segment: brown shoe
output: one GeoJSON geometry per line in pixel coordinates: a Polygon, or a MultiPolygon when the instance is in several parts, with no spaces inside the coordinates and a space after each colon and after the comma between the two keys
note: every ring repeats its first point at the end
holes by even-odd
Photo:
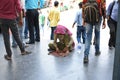
{"type": "Polygon", "coordinates": [[[29,47],[26,43],[24,46],[25,48],[29,47]]]}
{"type": "Polygon", "coordinates": [[[7,60],[11,60],[11,57],[7,56],[9,55],[4,55],[4,58],[7,60]]]}
{"type": "Polygon", "coordinates": [[[26,55],[32,53],[28,51],[23,51],[25,52],[21,52],[21,55],[26,55]]]}

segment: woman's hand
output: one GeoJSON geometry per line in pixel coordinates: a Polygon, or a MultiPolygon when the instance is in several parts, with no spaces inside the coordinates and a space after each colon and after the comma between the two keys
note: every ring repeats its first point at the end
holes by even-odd
{"type": "Polygon", "coordinates": [[[67,45],[63,50],[63,52],[69,51],[67,45]]]}
{"type": "Polygon", "coordinates": [[[23,26],[23,21],[24,20],[20,19],[18,24],[19,26],[23,26]]]}
{"type": "Polygon", "coordinates": [[[60,52],[59,48],[56,48],[56,52],[59,53],[60,53],[60,52]]]}

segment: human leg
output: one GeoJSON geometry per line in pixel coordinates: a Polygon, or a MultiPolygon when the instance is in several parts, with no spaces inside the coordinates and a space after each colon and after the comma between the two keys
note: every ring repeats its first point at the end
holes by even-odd
{"type": "Polygon", "coordinates": [[[34,34],[34,10],[28,10],[26,13],[26,15],[28,23],[29,36],[29,41],[25,43],[28,44],[34,44],[35,43],[34,34]]]}
{"type": "Polygon", "coordinates": [[[80,26],[77,26],[77,42],[80,43],[81,43],[81,37],[80,26]]]}
{"type": "Polygon", "coordinates": [[[99,55],[100,53],[100,28],[102,19],[100,19],[99,24],[98,22],[95,26],[95,32],[94,30],[95,34],[95,42],[96,40],[95,45],[95,55],[99,55]]]}
{"type": "Polygon", "coordinates": [[[0,24],[3,36],[5,48],[7,53],[7,56],[11,58],[12,55],[12,51],[10,47],[10,42],[9,29],[10,20],[2,19],[0,19],[0,24]]]}
{"type": "Polygon", "coordinates": [[[24,32],[24,36],[26,40],[28,37],[28,22],[26,16],[25,19],[25,23],[24,32]]]}
{"type": "Polygon", "coordinates": [[[34,21],[35,28],[36,36],[35,34],[35,39],[38,43],[40,40],[40,35],[39,22],[39,14],[37,10],[35,11],[34,12],[35,15],[34,18],[35,16],[34,21]]]}
{"type": "Polygon", "coordinates": [[[86,36],[85,28],[86,27],[82,26],[82,34],[83,44],[85,44],[85,40],[86,36]]]}
{"type": "Polygon", "coordinates": [[[116,36],[115,38],[116,33],[116,29],[117,23],[111,19],[107,21],[109,29],[110,29],[110,36],[109,40],[108,45],[110,49],[114,46],[115,46],[115,44],[116,36]]]}
{"type": "Polygon", "coordinates": [[[93,29],[93,25],[86,23],[86,27],[85,25],[86,29],[86,34],[85,45],[84,58],[84,63],[88,63],[89,59],[88,61],[88,58],[90,47],[92,36],[93,29]]]}
{"type": "Polygon", "coordinates": [[[10,29],[12,33],[14,38],[18,45],[21,51],[22,52],[26,51],[25,50],[24,46],[20,38],[19,31],[18,30],[16,21],[15,21],[10,25],[10,29]]]}
{"type": "Polygon", "coordinates": [[[49,39],[54,40],[54,30],[57,28],[55,27],[51,27],[51,38],[49,39]]]}
{"type": "Polygon", "coordinates": [[[17,47],[17,44],[12,34],[12,47],[15,48],[17,47]]]}

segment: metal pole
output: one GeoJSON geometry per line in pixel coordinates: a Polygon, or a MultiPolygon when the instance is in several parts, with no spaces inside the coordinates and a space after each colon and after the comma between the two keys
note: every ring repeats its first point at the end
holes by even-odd
{"type": "Polygon", "coordinates": [[[120,80],[120,0],[117,1],[119,1],[118,14],[118,19],[117,28],[116,41],[115,52],[114,61],[113,74],[113,79],[111,80],[120,80]]]}

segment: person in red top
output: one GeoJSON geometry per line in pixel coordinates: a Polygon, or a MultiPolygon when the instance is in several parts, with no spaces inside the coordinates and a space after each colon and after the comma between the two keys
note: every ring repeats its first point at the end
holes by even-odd
{"type": "MultiPolygon", "coordinates": [[[[83,61],[84,63],[88,63],[89,61],[89,55],[90,47],[92,36],[93,28],[94,28],[95,36],[95,55],[97,56],[101,54],[100,49],[100,32],[101,22],[102,24],[102,25],[103,30],[106,26],[105,21],[106,13],[106,9],[105,5],[106,1],[104,0],[97,0],[95,1],[99,4],[98,5],[100,16],[99,15],[100,19],[98,22],[98,23],[93,24],[89,22],[85,21],[84,22],[84,18],[85,16],[83,12],[83,24],[85,26],[86,30],[86,35],[85,46],[84,57],[83,61]],[[93,27],[94,25],[95,27],[93,27]]],[[[88,0],[83,0],[83,10],[84,12],[84,6],[85,8],[84,4],[87,3],[88,0]]],[[[91,0],[89,1],[93,1],[95,0],[91,0]]]]}
{"type": "Polygon", "coordinates": [[[4,42],[5,47],[6,49],[7,55],[4,56],[6,60],[11,60],[12,54],[11,48],[10,45],[10,40],[9,29],[10,29],[17,43],[18,44],[21,51],[21,54],[24,55],[30,53],[32,53],[27,51],[26,52],[24,45],[23,45],[21,40],[20,39],[17,27],[17,24],[16,19],[19,15],[20,19],[19,22],[18,22],[21,27],[23,25],[22,12],[22,8],[20,4],[20,0],[0,0],[0,26],[2,31],[4,42]]]}

